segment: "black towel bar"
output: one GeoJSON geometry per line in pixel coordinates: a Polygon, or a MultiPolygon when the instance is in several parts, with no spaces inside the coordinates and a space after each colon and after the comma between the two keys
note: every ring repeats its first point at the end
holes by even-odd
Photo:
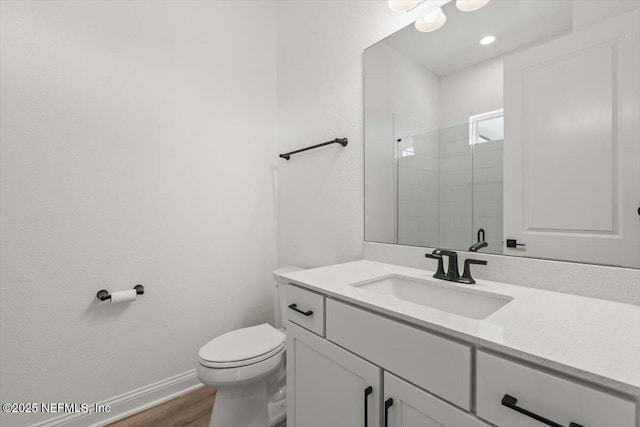
{"type": "Polygon", "coordinates": [[[348,143],[348,138],[336,138],[333,140],[329,141],[311,146],[301,149],[282,154],[279,155],[279,157],[284,159],[289,160],[291,155],[328,145],[336,143],[342,145],[344,148],[348,143]]]}

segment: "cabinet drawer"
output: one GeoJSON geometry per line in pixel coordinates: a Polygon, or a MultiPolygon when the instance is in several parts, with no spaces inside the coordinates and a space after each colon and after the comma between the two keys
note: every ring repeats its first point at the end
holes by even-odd
{"type": "Polygon", "coordinates": [[[324,320],[325,310],[324,306],[325,296],[302,288],[291,284],[286,286],[286,311],[288,320],[313,332],[324,337],[324,320]]]}
{"type": "Polygon", "coordinates": [[[411,379],[411,382],[464,409],[471,410],[471,384],[472,350],[471,346],[461,344],[425,331],[328,298],[326,312],[326,327],[328,339],[393,373],[398,376],[411,379]]]}
{"type": "MultiPolygon", "coordinates": [[[[524,414],[502,404],[505,394],[517,399],[516,406],[536,414],[563,426],[568,426],[572,423],[586,427],[635,427],[636,406],[633,401],[515,362],[478,350],[477,357],[477,397],[476,408],[478,416],[501,427],[539,427],[543,424],[524,414]]],[[[515,402],[504,402],[511,404],[515,402]]]]}

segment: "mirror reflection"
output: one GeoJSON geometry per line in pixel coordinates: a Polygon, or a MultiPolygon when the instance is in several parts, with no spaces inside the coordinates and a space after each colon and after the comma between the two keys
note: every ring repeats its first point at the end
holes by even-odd
{"type": "MultiPolygon", "coordinates": [[[[426,24],[408,26],[364,51],[365,79],[365,239],[369,241],[634,267],[640,268],[640,138],[639,101],[640,85],[639,2],[610,0],[492,0],[480,9],[465,13],[450,1],[435,16],[446,15],[446,21],[434,31],[422,32],[426,24]]],[[[425,3],[425,21],[436,6],[425,3]]]]}

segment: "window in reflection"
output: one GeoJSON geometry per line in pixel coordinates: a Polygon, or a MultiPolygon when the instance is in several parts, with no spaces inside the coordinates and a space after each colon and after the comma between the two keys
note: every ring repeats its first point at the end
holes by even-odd
{"type": "Polygon", "coordinates": [[[469,117],[469,144],[471,145],[484,143],[492,141],[499,141],[504,139],[504,124],[503,109],[501,109],[480,114],[474,115],[469,117]]]}

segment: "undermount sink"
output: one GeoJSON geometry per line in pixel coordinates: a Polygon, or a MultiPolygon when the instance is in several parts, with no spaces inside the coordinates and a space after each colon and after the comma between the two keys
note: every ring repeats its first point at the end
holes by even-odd
{"type": "Polygon", "coordinates": [[[368,281],[350,285],[361,289],[379,294],[386,295],[405,301],[462,316],[473,319],[484,319],[511,301],[512,297],[463,288],[454,288],[458,285],[441,284],[431,281],[417,279],[395,275],[391,275],[373,279],[368,281]]]}

